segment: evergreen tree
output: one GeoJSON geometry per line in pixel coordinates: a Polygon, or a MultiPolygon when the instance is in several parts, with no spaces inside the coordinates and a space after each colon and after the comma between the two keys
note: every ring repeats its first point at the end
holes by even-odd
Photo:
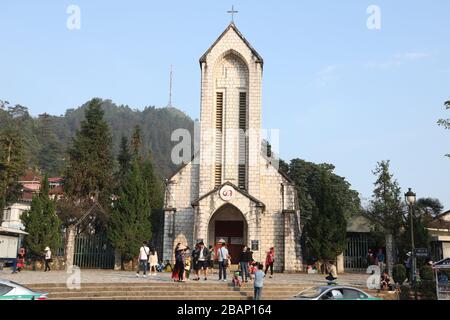
{"type": "Polygon", "coordinates": [[[61,246],[61,222],[55,211],[55,201],[49,198],[49,185],[47,176],[45,176],[41,184],[41,189],[39,194],[33,197],[30,210],[23,213],[21,218],[25,227],[25,231],[29,234],[25,238],[25,246],[30,254],[35,257],[39,257],[42,256],[45,247],[48,246],[55,251],[61,246]]]}
{"type": "Polygon", "coordinates": [[[142,131],[140,126],[136,125],[132,136],[131,145],[131,152],[133,157],[138,158],[139,161],[142,161],[143,159],[141,152],[142,150],[142,136],[141,138],[142,131]]]}
{"type": "Polygon", "coordinates": [[[400,231],[403,224],[402,220],[404,216],[405,210],[402,200],[401,190],[398,184],[397,180],[395,180],[389,170],[390,166],[390,160],[377,162],[377,166],[373,174],[377,176],[377,180],[374,184],[375,187],[373,193],[372,199],[370,202],[370,206],[367,211],[368,216],[377,224],[379,225],[385,234],[389,233],[393,235],[394,249],[399,240],[400,231]]]}
{"type": "MultiPolygon", "coordinates": [[[[438,199],[428,198],[419,198],[413,206],[413,232],[415,247],[420,248],[430,248],[431,237],[427,228],[429,223],[442,212],[443,206],[438,199]]],[[[404,216],[403,225],[403,232],[400,238],[401,242],[399,245],[400,254],[405,258],[407,252],[411,251],[411,224],[408,210],[408,214],[404,216]]]]}
{"type": "Polygon", "coordinates": [[[150,204],[152,209],[158,209],[162,208],[163,204],[163,193],[162,182],[155,173],[152,159],[150,153],[146,158],[141,165],[142,170],[143,178],[146,183],[148,187],[149,197],[150,204]]]}
{"type": "Polygon", "coordinates": [[[332,187],[330,174],[322,171],[318,183],[318,187],[312,195],[314,205],[312,211],[311,219],[305,228],[307,236],[307,245],[311,251],[311,254],[320,261],[333,260],[344,251],[346,244],[346,227],[347,225],[343,207],[332,187]]]}
{"type": "Polygon", "coordinates": [[[3,107],[0,111],[0,209],[3,209],[8,203],[13,202],[19,197],[21,188],[17,181],[24,172],[26,168],[26,160],[25,143],[21,126],[23,117],[27,115],[26,111],[20,106],[10,107],[6,110],[2,110],[7,106],[7,102],[2,102],[3,107]]]}
{"type": "Polygon", "coordinates": [[[68,162],[65,172],[65,192],[67,196],[77,202],[95,200],[102,206],[104,210],[95,212],[90,218],[90,222],[97,229],[105,226],[107,218],[106,213],[110,205],[110,198],[113,186],[112,181],[114,163],[111,146],[112,139],[109,127],[104,118],[104,113],[101,107],[101,100],[97,99],[93,99],[89,104],[85,112],[85,119],[81,123],[81,128],[77,131],[76,135],[73,139],[72,145],[68,151],[68,162]]]}
{"type": "Polygon", "coordinates": [[[107,231],[108,237],[112,244],[121,253],[122,261],[131,259],[136,256],[143,240],[147,240],[151,238],[151,224],[150,220],[151,210],[148,187],[143,177],[140,166],[137,159],[133,159],[131,169],[127,174],[117,194],[117,200],[114,202],[107,231]]]}
{"type": "Polygon", "coordinates": [[[52,117],[49,114],[45,113],[40,115],[37,120],[37,138],[40,144],[40,148],[37,157],[38,163],[40,170],[52,175],[57,175],[61,174],[63,164],[61,154],[62,154],[63,146],[54,132],[54,122],[52,117]]]}
{"type": "Polygon", "coordinates": [[[118,173],[117,171],[117,176],[118,180],[121,180],[126,174],[129,170],[130,169],[131,157],[130,150],[129,152],[128,140],[124,135],[121,140],[121,142],[119,154],[117,158],[119,166],[118,173]]]}

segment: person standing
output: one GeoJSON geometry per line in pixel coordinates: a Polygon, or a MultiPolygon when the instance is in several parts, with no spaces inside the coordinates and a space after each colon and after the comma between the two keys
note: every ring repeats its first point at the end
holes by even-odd
{"type": "Polygon", "coordinates": [[[270,268],[270,273],[271,271],[270,278],[274,277],[273,276],[273,268],[275,257],[274,247],[271,247],[269,251],[267,252],[265,264],[266,266],[265,270],[265,274],[267,274],[268,269],[270,268]]]}
{"type": "Polygon", "coordinates": [[[239,264],[241,271],[242,282],[248,282],[249,276],[249,268],[250,256],[249,251],[247,246],[244,246],[239,258],[239,264]]]}
{"type": "Polygon", "coordinates": [[[157,275],[158,257],[157,251],[153,248],[151,248],[150,253],[149,259],[150,271],[150,275],[157,275]]]}
{"type": "Polygon", "coordinates": [[[189,248],[179,244],[176,249],[175,253],[175,257],[176,263],[175,261],[174,276],[174,281],[183,282],[184,282],[185,263],[186,257],[186,252],[189,248]]]}
{"type": "MultiPolygon", "coordinates": [[[[177,268],[178,267],[177,263],[178,251],[180,250],[181,244],[182,243],[178,243],[175,248],[174,251],[175,263],[172,269],[172,277],[173,281],[175,281],[179,280],[178,276],[179,272],[177,268]]],[[[166,265],[167,267],[167,264],[170,264],[168,260],[166,265]]]]}
{"type": "Polygon", "coordinates": [[[208,269],[212,276],[214,273],[214,264],[215,254],[214,249],[212,245],[209,245],[209,246],[208,250],[209,254],[207,258],[208,269]]]}
{"type": "Polygon", "coordinates": [[[384,264],[385,256],[382,249],[380,248],[378,252],[376,257],[378,264],[381,273],[384,272],[384,264]]]}
{"type": "Polygon", "coordinates": [[[146,241],[144,241],[140,249],[139,254],[139,265],[136,277],[139,277],[141,269],[143,272],[143,278],[146,278],[147,276],[148,261],[149,259],[150,250],[148,246],[146,241]]]}
{"type": "Polygon", "coordinates": [[[49,247],[48,246],[43,250],[45,251],[44,258],[45,264],[45,268],[44,272],[51,271],[50,264],[52,261],[52,253],[49,247]]]}
{"type": "Polygon", "coordinates": [[[231,258],[225,242],[223,242],[218,250],[217,256],[218,254],[219,270],[219,281],[224,280],[222,281],[226,282],[227,273],[226,269],[228,268],[229,264],[229,259],[231,258]]]}
{"type": "Polygon", "coordinates": [[[208,248],[207,249],[202,241],[198,245],[198,251],[197,272],[197,281],[200,280],[200,273],[203,269],[204,277],[205,282],[207,279],[208,257],[210,254],[208,248]]]}
{"type": "Polygon", "coordinates": [[[191,269],[195,270],[194,271],[195,277],[194,281],[199,281],[200,277],[199,276],[199,268],[198,261],[200,252],[199,250],[199,246],[198,242],[195,246],[193,252],[192,250],[191,262],[192,260],[192,265],[191,269]]]}
{"type": "Polygon", "coordinates": [[[22,271],[22,270],[25,266],[25,247],[24,249],[23,247],[19,249],[19,253],[17,259],[17,270],[18,272],[22,271]]]}
{"type": "Polygon", "coordinates": [[[264,283],[265,272],[262,271],[263,267],[263,265],[262,264],[258,264],[258,266],[257,270],[254,275],[254,300],[259,300],[261,299],[262,291],[264,283]]]}

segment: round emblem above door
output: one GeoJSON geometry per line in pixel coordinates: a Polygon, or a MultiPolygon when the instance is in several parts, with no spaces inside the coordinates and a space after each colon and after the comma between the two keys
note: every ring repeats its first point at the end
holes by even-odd
{"type": "Polygon", "coordinates": [[[225,201],[229,201],[233,199],[235,191],[236,190],[232,187],[228,185],[226,185],[222,187],[219,192],[221,199],[225,201]]]}

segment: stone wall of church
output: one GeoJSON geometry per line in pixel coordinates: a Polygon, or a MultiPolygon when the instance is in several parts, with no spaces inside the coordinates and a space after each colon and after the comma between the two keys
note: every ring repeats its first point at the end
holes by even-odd
{"type": "Polygon", "coordinates": [[[262,229],[261,248],[264,252],[268,251],[270,247],[275,247],[276,257],[274,269],[278,271],[282,271],[286,270],[293,271],[300,271],[301,265],[301,253],[298,246],[299,242],[298,238],[300,233],[291,213],[284,213],[284,211],[291,212],[295,212],[295,199],[294,195],[295,189],[278,171],[268,160],[262,157],[261,162],[261,173],[260,177],[261,199],[267,207],[262,217],[262,229]]]}
{"type": "Polygon", "coordinates": [[[192,245],[193,241],[194,219],[194,210],[191,203],[198,198],[199,178],[199,166],[191,162],[183,168],[171,178],[166,189],[165,202],[164,240],[163,249],[163,260],[173,260],[173,249],[179,241],[185,245],[192,245]]]}

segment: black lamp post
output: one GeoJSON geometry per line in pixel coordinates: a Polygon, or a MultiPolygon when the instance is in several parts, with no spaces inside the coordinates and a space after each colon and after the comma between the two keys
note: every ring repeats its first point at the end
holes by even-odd
{"type": "Polygon", "coordinates": [[[415,204],[416,200],[416,195],[412,190],[410,187],[409,190],[405,195],[405,199],[409,207],[410,224],[411,242],[411,248],[412,246],[411,255],[411,282],[414,283],[416,282],[416,264],[415,247],[414,240],[413,219],[413,205],[415,204]]]}

